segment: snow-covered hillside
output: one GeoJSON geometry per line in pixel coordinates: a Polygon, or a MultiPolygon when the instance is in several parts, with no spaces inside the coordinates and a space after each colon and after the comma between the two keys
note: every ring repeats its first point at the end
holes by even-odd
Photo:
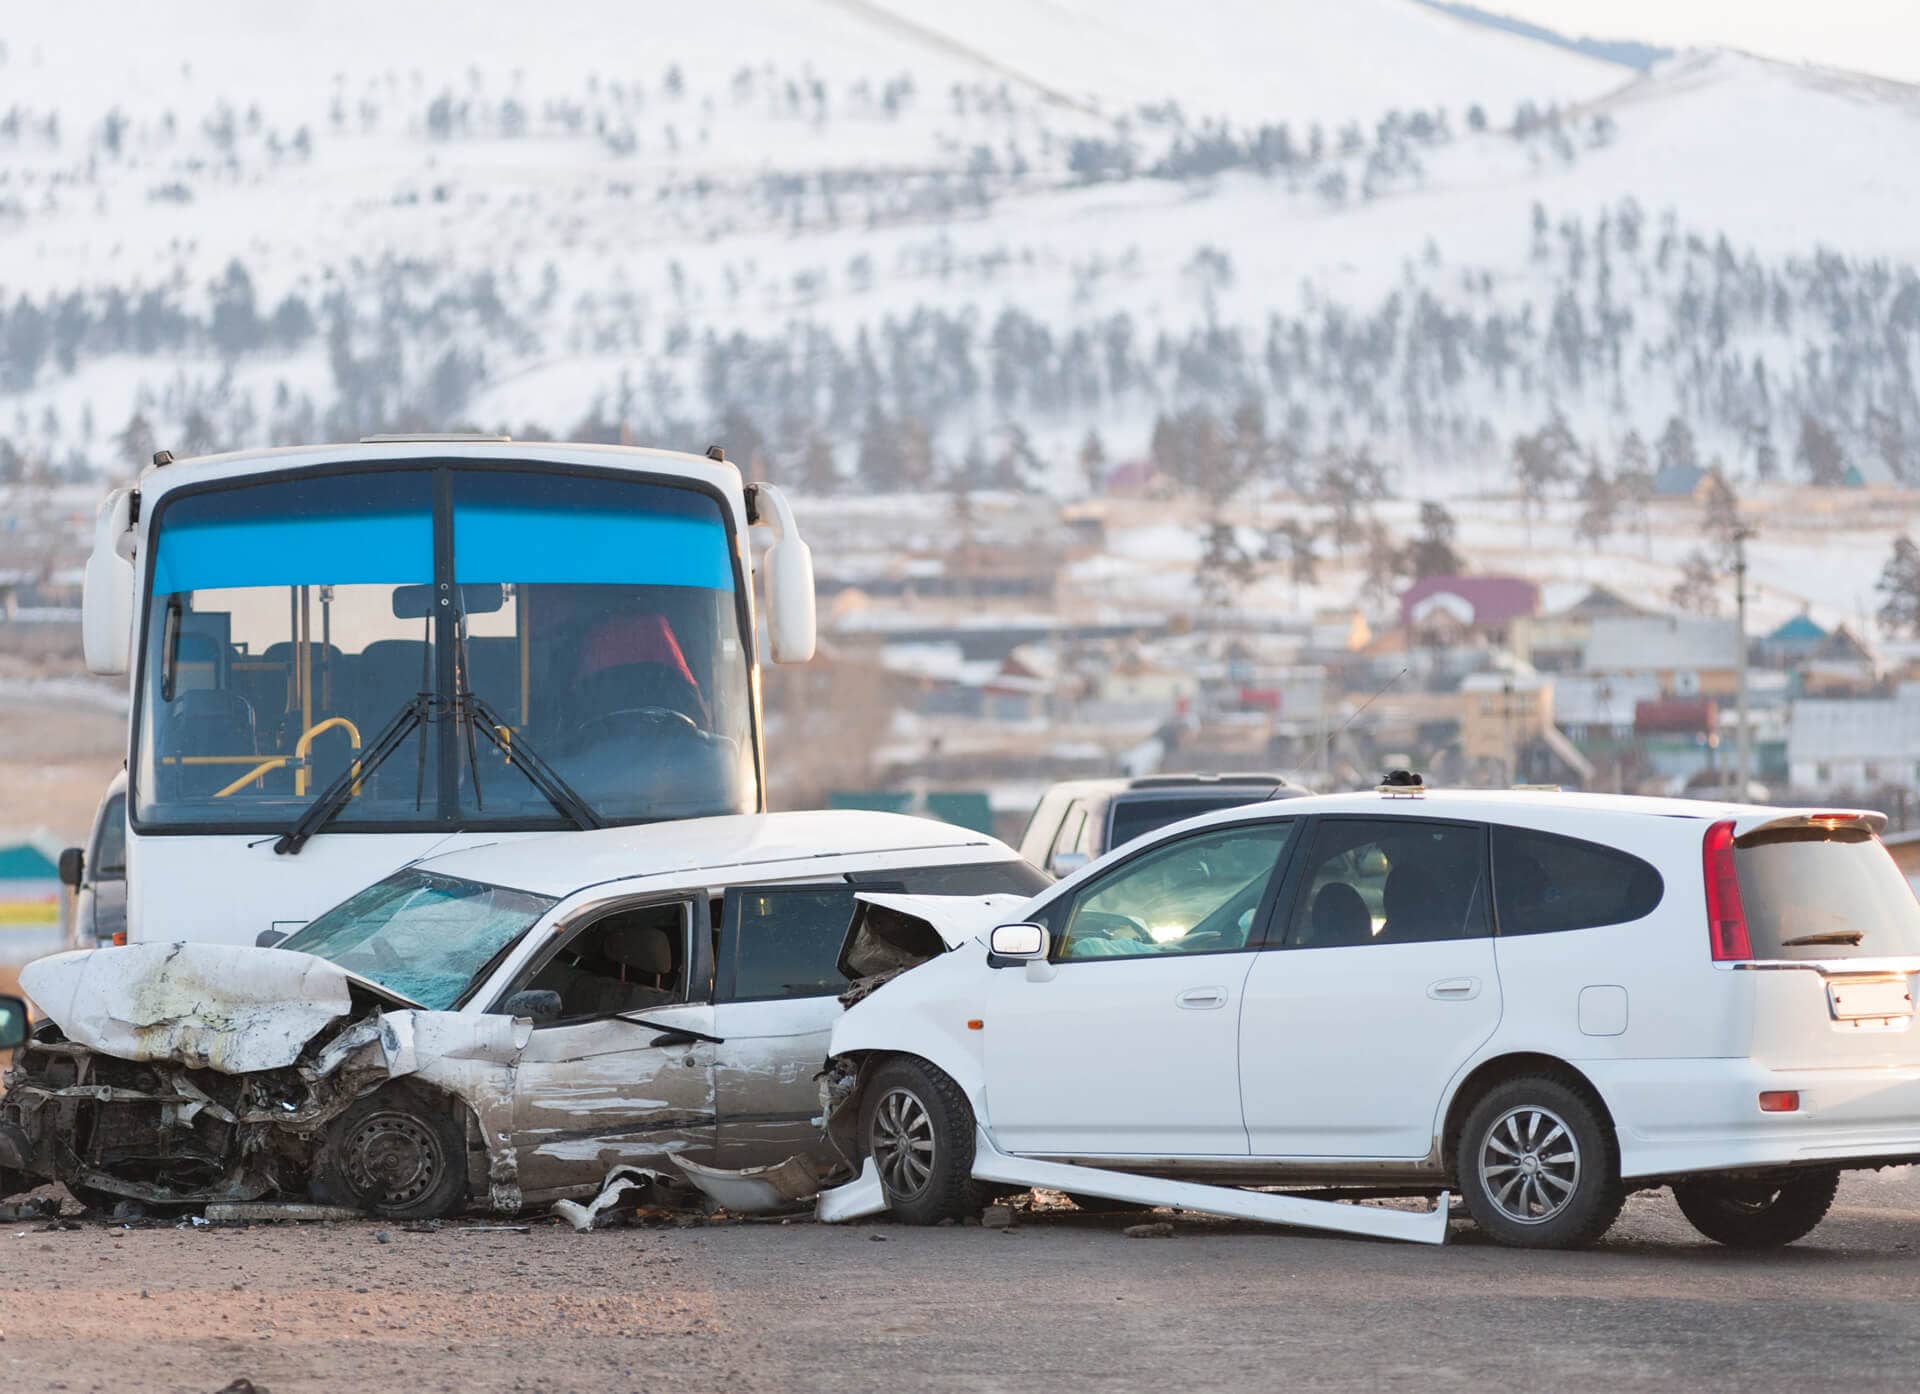
{"type": "Polygon", "coordinates": [[[994,482],[1075,491],[1089,427],[1120,463],[1257,418],[1263,462],[1299,476],[1329,447],[1369,446],[1413,497],[1506,487],[1511,441],[1562,415],[1580,454],[1610,470],[1678,417],[1734,475],[1796,471],[1795,447],[1809,419],[1868,478],[1920,477],[1920,410],[1911,375],[1920,327],[1920,227],[1910,217],[1920,158],[1920,99],[1912,88],[1722,53],[1682,55],[1646,77],[1398,0],[1219,0],[1177,8],[1147,0],[710,0],[706,4],[406,5],[153,7],[13,7],[0,17],[0,429],[18,461],[120,470],[152,440],[182,449],[453,425],[729,444],[813,489],[994,482]]]}

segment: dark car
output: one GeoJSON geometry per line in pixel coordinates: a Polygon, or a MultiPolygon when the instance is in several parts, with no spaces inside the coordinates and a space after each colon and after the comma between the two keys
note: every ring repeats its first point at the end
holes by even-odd
{"type": "Polygon", "coordinates": [[[1311,790],[1280,775],[1268,773],[1178,774],[1068,781],[1053,785],[1041,798],[1020,840],[1019,851],[1025,859],[1056,876],[1066,876],[1109,850],[1171,823],[1216,809],[1310,794],[1311,790]]]}

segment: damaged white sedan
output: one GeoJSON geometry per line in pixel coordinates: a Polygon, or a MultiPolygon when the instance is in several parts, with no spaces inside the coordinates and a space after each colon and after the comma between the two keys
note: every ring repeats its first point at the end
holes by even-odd
{"type": "Polygon", "coordinates": [[[1032,893],[1045,879],[997,840],[949,825],[885,814],[837,812],[738,816],[506,841],[417,862],[366,888],[272,948],[156,943],[61,954],[29,966],[21,980],[47,1020],[17,1057],[0,1110],[0,1186],[9,1194],[55,1179],[94,1207],[126,1199],[167,1208],[271,1198],[312,1199],[401,1218],[433,1217],[475,1203],[500,1213],[595,1192],[613,1167],[658,1165],[672,1154],[734,1168],[775,1163],[799,1153],[829,1156],[817,1127],[817,1071],[848,980],[838,962],[860,891],[975,896],[984,906],[1032,893]]]}

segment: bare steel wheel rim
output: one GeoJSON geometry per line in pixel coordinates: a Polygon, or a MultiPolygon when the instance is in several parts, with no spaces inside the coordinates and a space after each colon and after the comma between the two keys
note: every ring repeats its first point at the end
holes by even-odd
{"type": "Polygon", "coordinates": [[[1478,1170],[1482,1188],[1495,1210],[1504,1218],[1521,1225],[1541,1225],[1561,1214],[1579,1189],[1582,1160],[1579,1146],[1567,1122],[1550,1109],[1533,1104],[1509,1109],[1487,1130],[1479,1152],[1478,1170]]]}
{"type": "Polygon", "coordinates": [[[933,1176],[936,1146],[931,1116],[918,1096],[906,1088],[890,1089],[880,1100],[874,1112],[870,1136],[870,1150],[888,1192],[901,1199],[914,1200],[926,1190],[933,1176]]]}
{"type": "Polygon", "coordinates": [[[346,1140],[342,1155],[349,1185],[358,1196],[397,1207],[410,1204],[429,1192],[439,1180],[445,1163],[440,1142],[430,1127],[407,1114],[382,1113],[363,1119],[346,1140]]]}

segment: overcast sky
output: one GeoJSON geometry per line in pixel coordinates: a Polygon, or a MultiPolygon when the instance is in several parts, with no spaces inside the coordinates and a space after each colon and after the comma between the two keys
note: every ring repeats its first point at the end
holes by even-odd
{"type": "Polygon", "coordinates": [[[1670,46],[1723,44],[1779,58],[1871,72],[1920,84],[1920,0],[1475,0],[1484,9],[1508,13],[1575,34],[1634,38],[1670,46]]]}

